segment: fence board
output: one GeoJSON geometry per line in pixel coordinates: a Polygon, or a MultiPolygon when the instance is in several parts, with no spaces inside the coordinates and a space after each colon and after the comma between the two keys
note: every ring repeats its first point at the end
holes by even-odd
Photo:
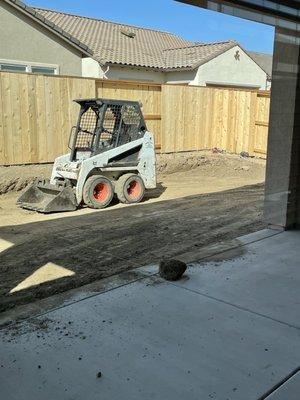
{"type": "Polygon", "coordinates": [[[14,160],[13,147],[12,138],[13,126],[12,128],[13,114],[11,109],[10,84],[10,75],[7,74],[3,76],[2,82],[3,96],[2,103],[3,123],[4,145],[4,159],[7,164],[10,160],[14,160]]]}
{"type": "Polygon", "coordinates": [[[5,150],[4,133],[5,135],[4,124],[3,103],[4,94],[3,93],[4,89],[3,88],[3,83],[0,79],[0,162],[4,163],[6,158],[5,150]]]}
{"type": "Polygon", "coordinates": [[[255,122],[254,138],[253,151],[254,155],[260,156],[262,155],[266,155],[267,151],[267,144],[268,132],[269,120],[270,104],[270,100],[265,94],[259,93],[257,96],[257,107],[255,117],[256,121],[255,122]]]}
{"type": "Polygon", "coordinates": [[[148,129],[154,133],[156,145],[164,152],[192,151],[217,147],[232,153],[247,151],[250,155],[261,156],[266,154],[270,100],[268,93],[252,91],[177,85],[164,85],[136,82],[112,81],[76,77],[23,74],[0,72],[0,165],[30,163],[41,163],[53,161],[55,157],[66,152],[70,128],[76,123],[79,107],[72,99],[81,98],[101,97],[142,101],[143,111],[148,129]]]}

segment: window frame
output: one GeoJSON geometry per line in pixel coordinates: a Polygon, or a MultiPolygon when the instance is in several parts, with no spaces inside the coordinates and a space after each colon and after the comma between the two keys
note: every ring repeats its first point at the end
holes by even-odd
{"type": "MultiPolygon", "coordinates": [[[[32,71],[32,67],[41,68],[51,68],[54,70],[54,74],[44,74],[47,75],[59,75],[59,66],[56,64],[50,64],[34,62],[24,61],[5,59],[0,59],[0,72],[2,71],[1,68],[1,64],[6,64],[20,66],[25,66],[25,71],[20,73],[35,73],[33,72],[32,71]]],[[[18,72],[17,70],[16,73],[18,72]]]]}

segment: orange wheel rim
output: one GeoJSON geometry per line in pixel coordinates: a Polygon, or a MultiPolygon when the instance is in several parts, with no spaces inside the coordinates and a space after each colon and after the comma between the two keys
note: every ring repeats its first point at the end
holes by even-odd
{"type": "Polygon", "coordinates": [[[93,190],[93,195],[94,199],[98,202],[103,202],[107,200],[109,196],[109,187],[107,183],[105,183],[101,182],[101,183],[96,184],[93,190]]]}
{"type": "Polygon", "coordinates": [[[130,199],[135,199],[139,197],[141,195],[142,189],[140,182],[139,182],[136,180],[132,180],[127,187],[127,194],[130,199]]]}

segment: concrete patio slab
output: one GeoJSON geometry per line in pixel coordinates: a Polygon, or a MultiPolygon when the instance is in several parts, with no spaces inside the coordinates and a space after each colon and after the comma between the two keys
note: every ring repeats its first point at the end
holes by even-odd
{"type": "Polygon", "coordinates": [[[230,304],[288,325],[300,328],[300,316],[299,312],[300,298],[300,280],[299,257],[300,231],[290,231],[250,243],[249,245],[225,252],[214,257],[209,261],[201,264],[193,263],[189,269],[189,279],[178,281],[176,285],[230,304]]]}
{"type": "MultiPolygon", "coordinates": [[[[300,318],[297,312],[300,296],[297,291],[300,281],[300,270],[297,265],[300,236],[298,232],[284,232],[272,237],[260,239],[201,263],[193,263],[182,281],[175,283],[166,282],[154,275],[146,275],[147,269],[143,268],[143,278],[86,298],[82,295],[79,301],[56,309],[45,314],[2,329],[0,333],[1,345],[0,384],[2,397],[8,400],[21,399],[64,399],[68,400],[121,399],[199,400],[216,399],[257,400],[300,365],[300,318]]],[[[148,273],[153,274],[153,265],[148,273]]],[[[276,400],[287,399],[276,396],[276,400]]]]}

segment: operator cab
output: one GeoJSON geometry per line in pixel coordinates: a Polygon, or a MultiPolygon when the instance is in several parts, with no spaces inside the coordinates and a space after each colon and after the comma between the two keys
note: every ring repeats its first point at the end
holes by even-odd
{"type": "Polygon", "coordinates": [[[86,159],[92,156],[100,153],[120,146],[142,137],[147,130],[143,116],[141,112],[141,103],[133,101],[120,101],[109,99],[104,99],[96,98],[94,99],[75,100],[81,107],[78,120],[77,125],[72,128],[69,143],[69,147],[71,151],[70,161],[75,161],[81,159],[86,159]]]}

